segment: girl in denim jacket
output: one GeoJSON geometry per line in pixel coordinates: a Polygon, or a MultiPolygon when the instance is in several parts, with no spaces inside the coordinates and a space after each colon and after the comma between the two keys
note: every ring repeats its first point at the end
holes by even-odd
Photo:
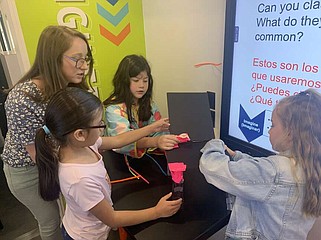
{"type": "Polygon", "coordinates": [[[271,146],[278,154],[267,157],[253,157],[243,153],[229,149],[221,140],[215,139],[208,142],[201,151],[203,154],[200,160],[200,169],[208,182],[225,191],[236,196],[230,219],[226,231],[226,239],[232,239],[299,240],[305,240],[309,231],[317,217],[321,215],[321,129],[321,95],[312,89],[308,89],[300,94],[284,98],[276,106],[272,114],[272,125],[269,131],[271,146]],[[233,157],[232,162],[225,153],[225,149],[233,157]]]}

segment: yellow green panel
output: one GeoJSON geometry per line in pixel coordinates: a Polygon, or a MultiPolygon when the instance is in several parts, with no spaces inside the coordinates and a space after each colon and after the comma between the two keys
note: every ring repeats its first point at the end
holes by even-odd
{"type": "Polygon", "coordinates": [[[112,89],[111,80],[120,60],[126,55],[131,54],[138,54],[146,56],[142,5],[142,0],[75,0],[71,1],[57,0],[15,0],[22,29],[31,65],[34,60],[39,35],[44,28],[49,25],[67,25],[75,22],[75,26],[70,26],[84,33],[90,34],[89,43],[92,47],[95,63],[96,80],[98,81],[92,85],[98,87],[99,95],[102,101],[108,97],[112,89]]]}

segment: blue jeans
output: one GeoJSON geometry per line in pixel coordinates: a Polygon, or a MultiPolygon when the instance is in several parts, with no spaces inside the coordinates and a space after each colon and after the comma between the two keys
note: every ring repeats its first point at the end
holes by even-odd
{"type": "Polygon", "coordinates": [[[62,228],[61,229],[63,237],[63,240],[73,240],[68,234],[63,224],[62,223],[62,228]]]}

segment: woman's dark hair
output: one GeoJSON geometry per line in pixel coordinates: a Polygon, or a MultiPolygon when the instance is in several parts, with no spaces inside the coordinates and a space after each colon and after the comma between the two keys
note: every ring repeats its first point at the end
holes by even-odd
{"type": "Polygon", "coordinates": [[[113,79],[113,83],[114,89],[111,95],[103,102],[106,106],[114,104],[125,103],[127,108],[127,114],[130,122],[135,121],[132,117],[131,107],[134,101],[134,97],[130,90],[130,78],[135,77],[141,73],[142,71],[146,71],[149,80],[148,84],[148,88],[146,93],[143,97],[138,100],[139,109],[138,110],[138,116],[141,121],[148,121],[152,114],[151,109],[151,104],[153,84],[153,78],[151,74],[151,70],[149,65],[147,61],[143,56],[135,55],[128,55],[122,59],[115,74],[113,79]]]}
{"type": "Polygon", "coordinates": [[[46,109],[45,116],[45,123],[44,127],[37,130],[35,142],[36,152],[36,161],[39,172],[39,189],[41,197],[45,200],[50,201],[57,199],[59,196],[60,191],[58,174],[59,154],[59,147],[64,146],[67,142],[68,133],[70,133],[78,129],[84,129],[90,126],[90,125],[97,115],[97,112],[104,111],[100,100],[94,94],[82,89],[73,87],[69,87],[65,89],[58,91],[50,100],[46,109]]]}

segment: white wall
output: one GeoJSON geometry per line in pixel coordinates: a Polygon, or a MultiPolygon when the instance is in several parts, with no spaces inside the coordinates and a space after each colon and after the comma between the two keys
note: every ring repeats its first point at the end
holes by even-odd
{"type": "Polygon", "coordinates": [[[216,134],[217,136],[220,117],[220,113],[222,70],[222,66],[217,68],[206,66],[195,68],[194,64],[207,61],[219,63],[223,62],[224,28],[225,6],[226,0],[203,0],[199,1],[191,0],[143,0],[143,9],[145,29],[147,60],[150,62],[154,79],[154,99],[159,106],[163,116],[168,116],[167,109],[166,92],[181,91],[189,92],[213,90],[216,94],[216,134]]]}
{"type": "MultiPolygon", "coordinates": [[[[159,106],[163,116],[168,116],[167,109],[166,93],[176,91],[192,92],[193,91],[214,91],[216,94],[216,136],[218,136],[219,128],[221,95],[222,67],[215,68],[211,66],[205,66],[195,69],[194,64],[202,62],[212,62],[221,63],[223,58],[224,22],[226,0],[203,0],[199,1],[191,0],[142,0],[143,4],[147,58],[151,65],[154,78],[154,99],[159,106]]],[[[9,20],[16,47],[17,54],[9,56],[5,56],[13,83],[14,83],[29,69],[30,65],[25,47],[14,0],[0,0],[0,6],[1,12],[5,14],[9,20]]]]}

